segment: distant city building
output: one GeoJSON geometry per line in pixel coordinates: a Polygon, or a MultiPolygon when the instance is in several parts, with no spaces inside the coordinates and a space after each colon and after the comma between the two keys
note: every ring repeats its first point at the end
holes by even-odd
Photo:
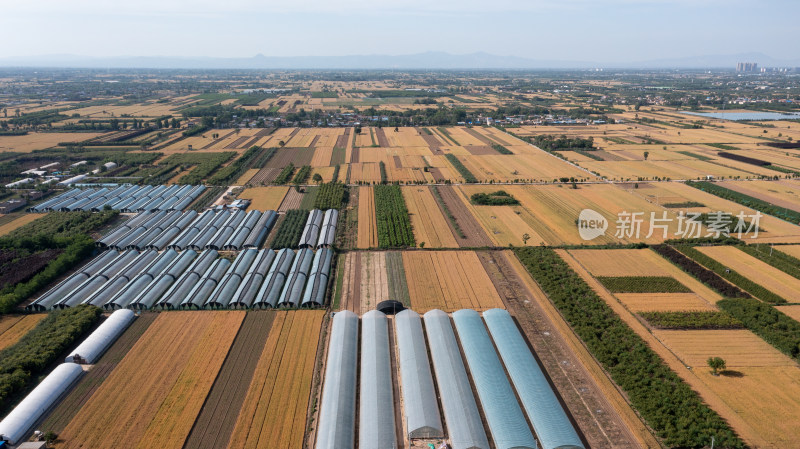
{"type": "Polygon", "coordinates": [[[738,64],[737,62],[737,67],[736,71],[739,72],[757,72],[758,70],[758,64],[753,62],[739,62],[738,64]]]}

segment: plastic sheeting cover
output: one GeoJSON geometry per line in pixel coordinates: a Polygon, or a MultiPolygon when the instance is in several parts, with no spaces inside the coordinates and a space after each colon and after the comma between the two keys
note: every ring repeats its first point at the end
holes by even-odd
{"type": "Polygon", "coordinates": [[[75,362],[75,356],[77,355],[89,364],[94,364],[107,349],[125,330],[135,319],[135,314],[132,310],[127,309],[115,311],[93,332],[66,358],[65,362],[75,362]]]}
{"type": "Polygon", "coordinates": [[[541,369],[509,313],[502,309],[493,309],[483,312],[484,319],[516,390],[543,448],[548,449],[584,449],[583,444],[541,369]]]}
{"type": "Polygon", "coordinates": [[[0,423],[0,436],[12,444],[20,442],[41,418],[47,410],[53,407],[83,373],[81,366],[73,363],[65,363],[58,366],[6,416],[0,423]]]}
{"type": "Polygon", "coordinates": [[[478,312],[464,308],[452,314],[470,372],[487,421],[494,444],[497,449],[537,449],[536,442],[529,427],[486,328],[478,312]]]}
{"type": "Polygon", "coordinates": [[[397,447],[395,428],[394,408],[391,364],[389,350],[388,321],[385,315],[377,310],[372,310],[362,316],[361,361],[359,419],[359,448],[372,448],[391,449],[397,447]]]}
{"type": "Polygon", "coordinates": [[[449,316],[441,310],[434,309],[424,314],[424,321],[429,343],[431,357],[440,394],[442,408],[444,413],[451,445],[455,449],[489,449],[488,439],[484,430],[480,415],[453,330],[449,316]]]}
{"type": "Polygon", "coordinates": [[[406,430],[409,438],[440,438],[444,436],[442,423],[438,405],[420,317],[417,313],[411,310],[404,310],[396,315],[394,320],[398,353],[398,362],[402,381],[401,388],[403,399],[406,430]]]}
{"type": "Polygon", "coordinates": [[[334,314],[329,346],[317,434],[316,449],[344,449],[353,448],[355,443],[356,383],[357,378],[358,328],[359,321],[357,315],[349,311],[342,311],[334,314]]]}

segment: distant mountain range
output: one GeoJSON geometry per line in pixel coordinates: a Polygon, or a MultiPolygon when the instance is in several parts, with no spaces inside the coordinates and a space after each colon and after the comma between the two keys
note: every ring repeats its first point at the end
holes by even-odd
{"type": "Polygon", "coordinates": [[[737,62],[756,62],[761,67],[800,67],[800,59],[778,60],[762,53],[747,53],[728,55],[711,55],[621,63],[559,60],[545,60],[508,56],[500,56],[482,52],[467,54],[454,54],[443,52],[425,52],[405,55],[367,55],[271,57],[260,54],[249,58],[228,58],[206,57],[199,58],[150,56],[140,57],[91,57],[71,55],[52,55],[0,58],[0,67],[110,68],[195,69],[397,69],[401,70],[422,69],[475,69],[479,70],[498,69],[590,69],[594,68],[643,69],[653,69],[690,68],[694,69],[735,68],[737,62]]]}

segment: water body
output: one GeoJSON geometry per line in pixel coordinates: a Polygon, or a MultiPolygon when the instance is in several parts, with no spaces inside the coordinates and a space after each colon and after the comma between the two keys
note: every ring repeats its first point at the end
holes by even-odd
{"type": "Polygon", "coordinates": [[[734,121],[747,120],[755,121],[770,120],[800,119],[800,113],[761,112],[715,112],[711,113],[707,112],[687,112],[683,111],[684,114],[699,116],[710,118],[730,120],[734,121]]]}

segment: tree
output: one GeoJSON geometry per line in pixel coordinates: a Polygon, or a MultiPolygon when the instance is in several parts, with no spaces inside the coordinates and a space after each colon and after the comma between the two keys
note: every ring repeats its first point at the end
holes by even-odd
{"type": "Polygon", "coordinates": [[[523,243],[525,245],[527,245],[527,241],[532,237],[527,233],[524,233],[522,237],[523,243]]]}
{"type": "Polygon", "coordinates": [[[323,181],[322,177],[319,173],[315,173],[312,178],[313,181],[319,184],[320,183],[323,181]]]}
{"type": "Polygon", "coordinates": [[[280,142],[279,140],[279,145],[280,147],[284,147],[286,143],[282,140],[280,142]]]}
{"type": "Polygon", "coordinates": [[[709,357],[707,361],[708,365],[712,369],[712,373],[714,376],[718,376],[721,370],[725,370],[726,366],[725,360],[719,357],[709,357]]]}
{"type": "Polygon", "coordinates": [[[645,151],[643,155],[644,155],[644,160],[647,160],[649,155],[649,151],[645,151]]]}

